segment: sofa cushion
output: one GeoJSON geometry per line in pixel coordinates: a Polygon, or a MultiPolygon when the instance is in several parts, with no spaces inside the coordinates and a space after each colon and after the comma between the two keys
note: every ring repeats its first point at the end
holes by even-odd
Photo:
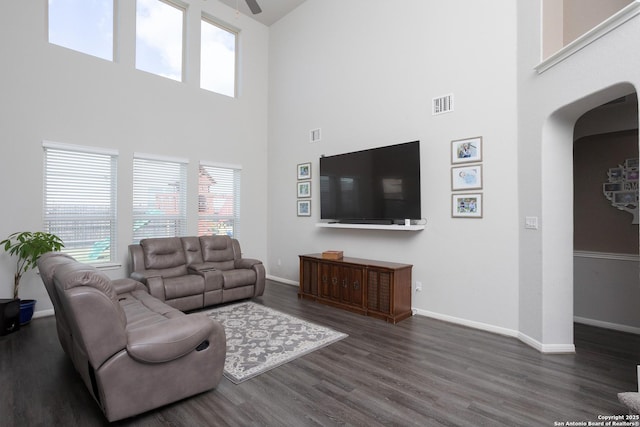
{"type": "Polygon", "coordinates": [[[234,254],[231,237],[225,236],[211,235],[213,236],[201,236],[200,241],[202,249],[203,262],[209,263],[217,269],[222,270],[230,270],[234,268],[234,254]]]}
{"type": "Polygon", "coordinates": [[[144,239],[140,241],[140,245],[143,247],[144,259],[146,269],[169,269],[176,270],[169,273],[173,275],[187,274],[186,267],[186,259],[180,238],[177,237],[173,238],[156,238],[144,239]]]}
{"type": "Polygon", "coordinates": [[[183,312],[171,307],[150,295],[145,290],[135,290],[131,292],[119,295],[119,302],[125,313],[127,321],[127,329],[140,327],[151,324],[159,323],[172,318],[186,316],[183,312]]]}
{"type": "Polygon", "coordinates": [[[203,277],[199,275],[186,275],[184,276],[163,279],[163,283],[164,287],[166,300],[195,295],[203,295],[205,288],[205,282],[203,277]]]}
{"type": "Polygon", "coordinates": [[[200,240],[197,236],[190,237],[182,237],[181,239],[185,254],[187,265],[199,264],[203,262],[200,240]]]}
{"type": "Polygon", "coordinates": [[[256,272],[253,270],[242,269],[240,270],[232,270],[223,272],[224,282],[224,289],[229,289],[243,286],[252,285],[256,284],[256,272]]]}

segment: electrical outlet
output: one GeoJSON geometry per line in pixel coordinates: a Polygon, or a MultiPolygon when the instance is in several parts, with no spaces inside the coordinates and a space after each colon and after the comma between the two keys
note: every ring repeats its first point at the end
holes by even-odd
{"type": "Polygon", "coordinates": [[[422,290],[422,283],[420,281],[416,281],[415,285],[417,286],[415,288],[416,292],[421,292],[422,290]]]}

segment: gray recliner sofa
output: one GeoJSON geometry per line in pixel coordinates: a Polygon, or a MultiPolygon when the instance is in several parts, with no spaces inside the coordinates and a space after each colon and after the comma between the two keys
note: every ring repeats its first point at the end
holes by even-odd
{"type": "Polygon", "coordinates": [[[215,388],[222,377],[226,353],[226,340],[224,330],[220,323],[202,314],[186,314],[167,305],[150,295],[142,284],[129,278],[112,280],[91,266],[77,262],[72,257],[56,252],[50,252],[39,258],[38,267],[54,307],[59,340],[64,350],[68,354],[88,389],[110,422],[133,416],[172,402],[215,388]]]}
{"type": "Polygon", "coordinates": [[[151,295],[182,311],[194,310],[213,305],[262,295],[265,287],[265,269],[261,261],[255,259],[243,258],[238,240],[225,235],[210,235],[197,237],[175,237],[142,239],[139,244],[129,245],[130,263],[131,272],[130,277],[146,285],[151,295]]]}

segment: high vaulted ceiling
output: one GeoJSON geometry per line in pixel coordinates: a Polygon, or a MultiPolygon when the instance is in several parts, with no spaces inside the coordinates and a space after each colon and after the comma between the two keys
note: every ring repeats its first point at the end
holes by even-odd
{"type": "Polygon", "coordinates": [[[304,2],[306,0],[257,0],[262,12],[256,15],[252,14],[245,0],[220,0],[221,2],[258,21],[268,26],[269,26],[290,12],[304,2]]]}

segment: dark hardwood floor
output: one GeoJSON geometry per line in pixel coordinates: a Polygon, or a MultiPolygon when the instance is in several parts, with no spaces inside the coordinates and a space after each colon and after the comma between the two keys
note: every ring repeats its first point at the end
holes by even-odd
{"type": "MultiPolygon", "coordinates": [[[[554,422],[597,421],[599,415],[626,414],[626,409],[617,402],[617,392],[637,390],[636,365],[640,360],[640,336],[580,325],[575,326],[576,354],[544,355],[515,339],[417,316],[395,325],[297,298],[297,288],[269,281],[264,297],[254,300],[276,309],[347,333],[349,337],[238,385],[223,378],[217,389],[115,424],[135,426],[438,426],[553,426],[554,422]]],[[[36,319],[16,333],[0,338],[0,426],[95,426],[108,424],[58,343],[54,317],[36,319]]]]}

